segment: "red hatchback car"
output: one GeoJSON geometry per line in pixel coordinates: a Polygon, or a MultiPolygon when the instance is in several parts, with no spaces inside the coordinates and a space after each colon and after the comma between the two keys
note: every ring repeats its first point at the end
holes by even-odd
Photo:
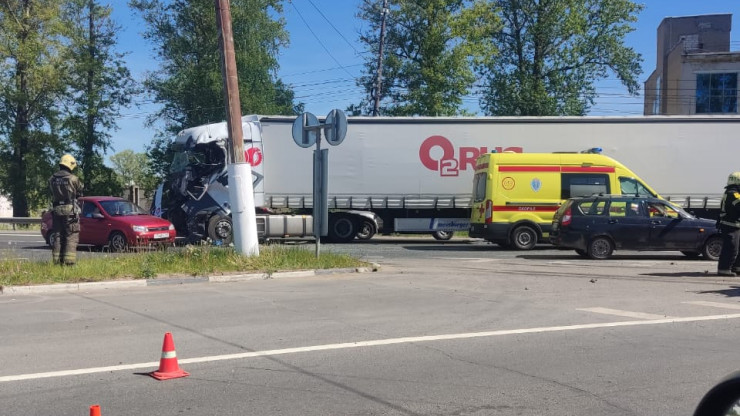
{"type": "MultiPolygon", "coordinates": [[[[79,198],[81,208],[79,244],[100,247],[107,246],[112,251],[120,252],[130,247],[147,246],[151,244],[165,245],[174,243],[176,234],[173,224],[164,219],[152,216],[135,204],[122,198],[103,196],[91,196],[79,198]]],[[[45,211],[42,216],[41,233],[46,242],[51,245],[55,238],[58,238],[57,234],[52,232],[52,216],[50,211],[45,211]]]]}

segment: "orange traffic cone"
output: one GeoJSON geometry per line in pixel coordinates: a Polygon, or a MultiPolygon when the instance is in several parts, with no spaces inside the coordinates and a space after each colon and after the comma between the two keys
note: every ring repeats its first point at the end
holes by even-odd
{"type": "Polygon", "coordinates": [[[180,368],[177,361],[175,348],[171,332],[166,332],[164,338],[159,370],[150,373],[151,376],[159,380],[164,380],[188,376],[189,374],[180,368]]]}
{"type": "Polygon", "coordinates": [[[101,416],[100,405],[91,405],[90,407],[90,411],[89,415],[92,416],[101,416]]]}

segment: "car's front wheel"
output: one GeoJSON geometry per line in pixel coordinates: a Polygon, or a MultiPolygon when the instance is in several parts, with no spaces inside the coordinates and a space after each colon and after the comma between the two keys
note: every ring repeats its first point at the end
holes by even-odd
{"type": "Polygon", "coordinates": [[[110,252],[121,252],[126,251],[128,247],[128,243],[124,234],[118,231],[114,231],[116,232],[111,233],[109,237],[108,245],[110,252]]]}
{"type": "Polygon", "coordinates": [[[590,258],[595,259],[602,260],[609,258],[612,254],[614,249],[614,245],[610,239],[605,237],[595,237],[590,243],[588,247],[587,253],[590,258]]]}
{"type": "Polygon", "coordinates": [[[707,260],[716,261],[719,259],[722,248],[722,238],[719,236],[712,236],[707,239],[702,249],[702,253],[703,257],[707,260]]]}
{"type": "Polygon", "coordinates": [[[53,247],[55,243],[55,241],[58,241],[60,237],[60,234],[57,232],[52,232],[48,234],[47,241],[50,247],[53,247]]]}

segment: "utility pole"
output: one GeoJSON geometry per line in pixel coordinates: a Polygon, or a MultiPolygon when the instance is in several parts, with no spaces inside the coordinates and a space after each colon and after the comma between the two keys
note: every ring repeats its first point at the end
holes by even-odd
{"type": "Polygon", "coordinates": [[[381,15],[381,24],[379,44],[379,49],[377,69],[377,76],[374,101],[373,116],[379,116],[379,106],[381,97],[382,81],[382,71],[384,47],[386,17],[388,13],[388,0],[383,0],[383,3],[381,15]]]}
{"type": "Polygon", "coordinates": [[[229,163],[245,162],[243,147],[243,136],[237,71],[236,66],[229,0],[215,0],[216,18],[219,31],[219,45],[221,49],[222,63],[222,74],[224,85],[224,98],[226,107],[230,146],[229,163]]]}
{"type": "Polygon", "coordinates": [[[243,147],[244,138],[243,134],[237,70],[236,65],[229,0],[214,0],[215,4],[216,17],[219,33],[219,44],[221,51],[221,63],[224,86],[224,100],[226,108],[230,155],[227,169],[229,192],[230,207],[233,225],[232,229],[234,246],[238,253],[249,256],[259,256],[259,247],[256,226],[256,216],[253,190],[251,166],[246,162],[243,147]]]}

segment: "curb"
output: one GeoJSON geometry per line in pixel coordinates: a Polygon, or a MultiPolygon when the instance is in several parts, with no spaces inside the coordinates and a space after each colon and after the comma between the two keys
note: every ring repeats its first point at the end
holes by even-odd
{"type": "Polygon", "coordinates": [[[381,267],[377,264],[372,264],[372,267],[310,270],[306,271],[292,271],[267,273],[234,274],[228,275],[210,276],[178,277],[172,278],[164,277],[157,279],[149,279],[74,283],[37,285],[29,286],[0,286],[0,295],[19,295],[49,293],[59,293],[81,291],[102,290],[154,286],[200,283],[226,283],[285,278],[306,277],[354,273],[365,273],[378,271],[381,267]]]}

